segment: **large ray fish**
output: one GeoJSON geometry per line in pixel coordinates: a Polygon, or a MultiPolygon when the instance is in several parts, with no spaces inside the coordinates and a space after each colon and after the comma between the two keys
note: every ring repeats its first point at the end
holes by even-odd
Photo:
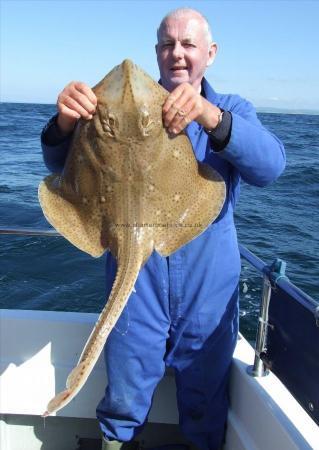
{"type": "Polygon", "coordinates": [[[77,247],[95,257],[99,257],[108,249],[117,260],[117,273],[111,293],[87,342],[77,365],[71,372],[66,383],[66,390],[58,394],[49,402],[45,416],[62,408],[75,396],[84,384],[99,357],[108,336],[118,319],[131,293],[140,270],[154,250],[166,257],[202,233],[218,216],[225,198],[225,185],[220,175],[209,166],[196,161],[191,144],[184,132],[172,138],[162,124],[162,106],[169,93],[131,61],[125,60],[121,65],[117,66],[100,82],[93,88],[98,100],[97,111],[91,121],[80,120],[76,128],[63,172],[46,177],[39,187],[39,198],[45,217],[64,237],[77,247]]]}

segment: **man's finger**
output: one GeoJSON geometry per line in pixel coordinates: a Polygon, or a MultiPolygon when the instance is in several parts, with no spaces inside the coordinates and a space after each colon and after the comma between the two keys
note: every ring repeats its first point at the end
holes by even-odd
{"type": "Polygon", "coordinates": [[[77,120],[81,118],[81,115],[77,112],[72,109],[71,109],[64,105],[62,105],[60,109],[60,113],[61,113],[68,117],[68,118],[72,118],[77,120]]]}
{"type": "Polygon", "coordinates": [[[70,97],[74,100],[85,109],[88,113],[92,114],[94,113],[96,109],[96,105],[90,101],[90,99],[84,94],[79,91],[75,90],[71,93],[70,92],[70,97]]]}
{"type": "Polygon", "coordinates": [[[76,82],[74,85],[75,89],[86,96],[93,105],[96,106],[97,104],[97,98],[93,91],[89,86],[82,82],[76,82]]]}
{"type": "Polygon", "coordinates": [[[192,110],[193,110],[196,103],[196,101],[194,97],[192,97],[186,101],[181,108],[178,109],[176,113],[172,119],[167,125],[168,129],[173,132],[175,132],[171,130],[175,129],[179,131],[178,132],[185,128],[188,124],[187,121],[192,114],[192,110]],[[185,117],[187,117],[186,121],[185,117]]]}
{"type": "Polygon", "coordinates": [[[189,109],[188,105],[192,98],[192,93],[186,90],[182,92],[180,96],[174,103],[167,112],[163,114],[164,125],[167,127],[170,127],[173,121],[178,118],[183,116],[187,113],[189,109]]]}
{"type": "Polygon", "coordinates": [[[183,83],[173,90],[168,96],[163,106],[163,113],[166,114],[167,112],[171,107],[179,98],[182,94],[185,89],[185,84],[187,83],[183,83]]]}
{"type": "Polygon", "coordinates": [[[76,100],[73,98],[69,96],[65,96],[59,105],[60,107],[61,112],[63,112],[62,110],[62,106],[64,105],[70,109],[73,110],[78,113],[82,117],[86,119],[90,119],[92,115],[95,110],[95,107],[87,100],[85,100],[82,98],[79,99],[78,95],[76,100]]]}
{"type": "Polygon", "coordinates": [[[185,114],[176,114],[175,118],[174,119],[170,125],[168,129],[170,133],[176,134],[180,133],[183,129],[185,129],[190,122],[197,119],[199,110],[198,108],[198,104],[196,100],[196,98],[192,97],[185,105],[183,109],[184,109],[185,114]]]}

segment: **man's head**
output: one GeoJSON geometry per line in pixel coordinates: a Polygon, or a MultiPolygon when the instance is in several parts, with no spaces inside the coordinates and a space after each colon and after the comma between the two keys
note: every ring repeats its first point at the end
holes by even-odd
{"type": "Polygon", "coordinates": [[[165,16],[160,25],[157,34],[158,42],[156,46],[157,59],[163,86],[170,92],[176,87],[183,82],[188,82],[196,89],[200,91],[200,85],[206,69],[213,62],[217,49],[216,43],[212,42],[211,32],[207,21],[200,13],[195,10],[187,8],[182,8],[174,11],[165,16]]]}

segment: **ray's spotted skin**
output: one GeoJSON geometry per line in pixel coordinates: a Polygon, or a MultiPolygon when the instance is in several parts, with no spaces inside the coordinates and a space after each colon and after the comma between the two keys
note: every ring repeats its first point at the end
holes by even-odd
{"type": "Polygon", "coordinates": [[[39,185],[39,200],[47,220],[67,239],[78,248],[95,257],[101,256],[108,249],[117,260],[118,270],[110,295],[87,342],[77,365],[71,372],[66,383],[66,390],[56,395],[49,403],[44,417],[54,413],[69,403],[83,386],[103,349],[106,339],[117,321],[132,291],[141,268],[154,250],[166,257],[202,233],[218,216],[225,199],[225,185],[221,176],[209,166],[196,161],[190,142],[184,132],[174,137],[168,134],[162,123],[162,107],[169,93],[131,61],[126,60],[120,65],[115,67],[93,90],[98,99],[97,112],[90,121],[80,120],[75,130],[63,173],[59,175],[50,175],[39,185]]]}

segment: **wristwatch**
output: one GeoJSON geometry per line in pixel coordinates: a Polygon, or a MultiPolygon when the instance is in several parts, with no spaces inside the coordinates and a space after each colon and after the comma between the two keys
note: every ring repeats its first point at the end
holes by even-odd
{"type": "Polygon", "coordinates": [[[208,135],[212,135],[220,126],[222,122],[223,118],[224,110],[220,108],[219,107],[220,111],[218,114],[218,122],[216,126],[214,128],[210,129],[205,128],[205,130],[208,135]]]}

